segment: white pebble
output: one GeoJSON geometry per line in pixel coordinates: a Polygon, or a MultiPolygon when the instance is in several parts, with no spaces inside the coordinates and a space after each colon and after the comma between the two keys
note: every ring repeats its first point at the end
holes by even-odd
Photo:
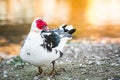
{"type": "Polygon", "coordinates": [[[3,72],[3,77],[5,77],[5,78],[9,76],[6,74],[8,74],[6,70],[3,72]]]}
{"type": "Polygon", "coordinates": [[[36,76],[35,75],[34,80],[37,80],[40,79],[36,76]]]}
{"type": "Polygon", "coordinates": [[[49,76],[47,79],[47,80],[51,80],[49,76]]]}

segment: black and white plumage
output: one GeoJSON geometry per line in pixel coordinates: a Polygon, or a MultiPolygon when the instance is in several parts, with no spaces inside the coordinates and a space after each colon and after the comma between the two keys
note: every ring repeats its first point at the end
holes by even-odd
{"type": "Polygon", "coordinates": [[[54,48],[58,50],[62,51],[62,49],[63,49],[65,45],[68,40],[72,39],[72,35],[70,34],[72,34],[77,30],[72,28],[74,27],[72,25],[68,26],[64,24],[59,27],[60,28],[50,30],[48,31],[43,31],[41,34],[44,39],[45,37],[45,42],[44,40],[45,44],[46,44],[52,48],[54,48]]]}
{"type": "Polygon", "coordinates": [[[51,75],[54,75],[55,73],[56,72],[54,67],[55,61],[59,59],[63,55],[62,50],[63,48],[67,41],[68,40],[72,38],[70,33],[69,35],[69,31],[71,30],[66,31],[62,30],[64,28],[62,27],[61,27],[57,29],[51,30],[46,30],[48,29],[47,24],[40,18],[38,18],[34,20],[31,26],[31,29],[28,35],[24,41],[24,43],[22,47],[21,48],[20,55],[21,59],[33,65],[38,67],[39,74],[42,74],[43,72],[42,68],[40,67],[45,66],[46,66],[50,64],[51,63],[53,64],[53,68],[51,72],[51,75]],[[65,42],[62,41],[65,39],[65,42]],[[62,45],[63,43],[64,45],[62,45]]]}

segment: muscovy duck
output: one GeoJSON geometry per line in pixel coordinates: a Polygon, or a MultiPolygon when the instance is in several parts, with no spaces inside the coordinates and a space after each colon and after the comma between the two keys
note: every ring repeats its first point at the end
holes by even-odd
{"type": "MultiPolygon", "coordinates": [[[[24,43],[21,48],[20,52],[20,56],[22,60],[31,64],[38,67],[38,74],[41,75],[43,74],[43,69],[40,67],[46,66],[51,63],[53,64],[53,67],[51,72],[50,75],[52,75],[52,76],[56,74],[55,68],[54,67],[55,61],[62,57],[63,55],[62,51],[59,47],[61,43],[62,39],[66,38],[68,39],[66,40],[71,39],[71,34],[76,31],[72,29],[71,29],[67,31],[64,29],[67,29],[65,25],[59,28],[51,30],[49,30],[47,25],[46,22],[45,22],[40,18],[35,19],[32,23],[31,28],[31,29],[26,38],[24,41],[24,43]]],[[[64,45],[66,43],[65,41],[64,45]]]]}

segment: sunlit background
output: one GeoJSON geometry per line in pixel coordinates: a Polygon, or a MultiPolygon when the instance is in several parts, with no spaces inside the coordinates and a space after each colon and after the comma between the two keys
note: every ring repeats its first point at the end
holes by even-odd
{"type": "Polygon", "coordinates": [[[59,26],[62,24],[70,24],[74,26],[77,30],[77,32],[73,35],[75,40],[79,41],[82,39],[86,39],[105,42],[116,42],[116,43],[120,42],[120,0],[0,0],[0,52],[4,52],[10,54],[19,53],[19,51],[18,49],[21,42],[26,35],[29,31],[32,20],[38,17],[40,17],[44,19],[48,24],[50,28],[54,28],[59,26]]]}

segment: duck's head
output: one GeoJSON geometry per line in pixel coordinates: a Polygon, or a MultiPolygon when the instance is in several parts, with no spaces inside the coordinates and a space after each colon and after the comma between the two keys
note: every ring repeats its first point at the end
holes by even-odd
{"type": "Polygon", "coordinates": [[[42,30],[46,31],[48,30],[48,28],[47,23],[40,18],[36,18],[38,19],[33,20],[31,27],[31,31],[37,32],[44,31],[42,30]]]}

